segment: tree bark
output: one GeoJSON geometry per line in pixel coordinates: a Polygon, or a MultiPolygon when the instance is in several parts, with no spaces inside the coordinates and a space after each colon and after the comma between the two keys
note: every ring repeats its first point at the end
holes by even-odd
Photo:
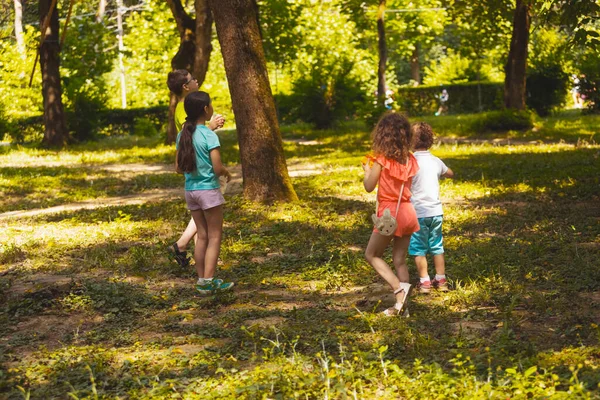
{"type": "Polygon", "coordinates": [[[411,79],[415,82],[415,86],[418,86],[420,83],[420,70],[419,51],[419,47],[418,42],[415,46],[415,47],[411,56],[410,62],[411,74],[411,79]]]}
{"type": "Polygon", "coordinates": [[[14,22],[15,36],[17,44],[17,48],[20,55],[23,60],[26,56],[26,53],[23,32],[22,17],[23,14],[22,1],[20,0],[14,0],[14,14],[15,12],[14,22]]]}
{"type": "Polygon", "coordinates": [[[222,53],[236,122],[242,169],[244,192],[245,197],[254,201],[295,200],[297,197],[288,174],[275,107],[267,72],[265,58],[257,18],[258,8],[255,0],[210,0],[222,53]]]}
{"type": "MultiPolygon", "coordinates": [[[[68,131],[66,124],[61,94],[61,84],[59,66],[59,30],[58,7],[55,7],[50,18],[50,23],[46,32],[45,39],[40,48],[40,61],[42,76],[42,89],[44,109],[44,122],[45,128],[43,141],[43,145],[53,147],[65,146],[69,138],[68,131]]],[[[51,0],[40,0],[39,5],[40,27],[43,27],[45,20],[50,8],[51,0]]]]}
{"type": "Polygon", "coordinates": [[[385,27],[384,20],[386,8],[386,0],[379,0],[379,5],[377,17],[378,45],[379,60],[378,65],[378,73],[377,96],[379,106],[383,108],[386,98],[386,75],[387,53],[387,47],[385,35],[385,27]]]}
{"type": "MultiPolygon", "coordinates": [[[[195,0],[195,6],[196,18],[191,18],[185,10],[180,0],[166,0],[176,21],[177,27],[180,34],[180,43],[178,51],[171,61],[171,66],[173,70],[178,69],[187,69],[198,81],[198,85],[201,86],[206,76],[212,49],[211,41],[212,37],[212,16],[208,4],[208,0],[195,0]]],[[[168,118],[167,136],[166,143],[174,143],[177,135],[177,133],[174,122],[174,114],[177,101],[173,101],[173,96],[171,95],[168,118]]]]}
{"type": "Polygon", "coordinates": [[[513,29],[509,53],[507,63],[505,67],[504,103],[506,108],[521,110],[526,108],[525,100],[526,90],[526,73],[528,53],[528,47],[530,26],[531,20],[529,0],[517,0],[514,14],[513,29]]]}

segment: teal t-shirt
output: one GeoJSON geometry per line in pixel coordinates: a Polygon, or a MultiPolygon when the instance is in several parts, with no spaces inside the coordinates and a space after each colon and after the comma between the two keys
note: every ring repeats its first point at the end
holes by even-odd
{"type": "MultiPolygon", "coordinates": [[[[185,191],[218,189],[220,185],[214,170],[210,156],[210,151],[220,147],[219,137],[216,134],[204,125],[197,125],[196,129],[193,135],[193,144],[196,156],[196,171],[191,173],[185,173],[185,191]]],[[[181,132],[180,131],[175,142],[178,149],[181,132]]]]}

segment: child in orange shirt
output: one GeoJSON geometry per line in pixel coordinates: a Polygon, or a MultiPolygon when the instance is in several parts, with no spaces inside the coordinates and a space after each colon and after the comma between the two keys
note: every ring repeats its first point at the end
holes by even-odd
{"type": "Polygon", "coordinates": [[[374,155],[368,157],[372,163],[368,162],[363,165],[365,173],[364,186],[367,192],[372,192],[378,184],[379,188],[377,193],[378,201],[377,217],[381,217],[385,209],[390,210],[392,216],[396,218],[397,228],[393,235],[385,236],[374,229],[365,252],[365,257],[368,262],[391,287],[396,298],[396,305],[384,311],[385,316],[400,315],[404,311],[406,302],[411,286],[408,282],[409,275],[406,261],[411,234],[419,230],[419,225],[414,207],[410,202],[412,177],[416,174],[419,168],[416,160],[409,151],[412,137],[411,126],[406,117],[397,113],[389,113],[381,118],[372,134],[373,142],[372,148],[374,155]],[[396,275],[382,258],[385,250],[390,243],[393,238],[393,263],[396,270],[396,275]]]}

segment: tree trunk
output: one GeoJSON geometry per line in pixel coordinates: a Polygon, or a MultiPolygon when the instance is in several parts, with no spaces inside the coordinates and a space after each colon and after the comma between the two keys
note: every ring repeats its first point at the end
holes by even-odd
{"type": "Polygon", "coordinates": [[[418,86],[420,83],[420,73],[419,50],[419,46],[417,42],[414,49],[410,59],[411,77],[411,78],[414,82],[415,86],[418,86]]]}
{"type": "Polygon", "coordinates": [[[96,17],[96,21],[100,23],[103,19],[105,14],[106,6],[106,0],[99,0],[99,4],[97,13],[96,17]]]}
{"type": "Polygon", "coordinates": [[[208,0],[195,0],[195,10],[196,14],[195,25],[195,51],[193,65],[192,74],[198,81],[199,87],[205,79],[209,64],[211,52],[212,52],[212,29],[213,21],[211,12],[208,4],[208,0]]]}
{"type": "MultiPolygon", "coordinates": [[[[171,66],[173,70],[178,69],[187,69],[198,81],[199,88],[202,84],[206,75],[212,49],[211,43],[212,23],[212,18],[208,4],[208,0],[195,0],[195,4],[196,18],[191,18],[185,10],[180,0],[166,0],[176,21],[178,30],[180,34],[180,43],[178,51],[171,61],[171,66]]],[[[166,143],[174,143],[177,135],[176,128],[174,122],[174,114],[177,101],[173,102],[172,95],[171,97],[169,111],[167,134],[166,143]]]]}
{"type": "MultiPolygon", "coordinates": [[[[42,145],[55,147],[58,146],[64,146],[68,140],[68,130],[66,124],[61,95],[61,84],[59,66],[59,29],[58,10],[56,6],[50,18],[50,23],[46,32],[45,39],[40,49],[40,61],[42,76],[42,89],[44,108],[44,120],[45,130],[42,145]]],[[[51,0],[39,0],[40,27],[43,27],[45,20],[50,8],[51,0]]]]}
{"type": "Polygon", "coordinates": [[[254,201],[295,200],[297,197],[288,174],[274,102],[267,73],[264,53],[257,18],[257,5],[255,0],[210,0],[223,56],[236,123],[242,168],[244,196],[254,201]]]}
{"type": "Polygon", "coordinates": [[[530,24],[531,21],[529,0],[517,0],[514,16],[512,37],[505,72],[504,103],[506,108],[521,110],[525,110],[526,78],[526,73],[530,24]]]}
{"type": "Polygon", "coordinates": [[[25,59],[26,53],[23,32],[22,17],[23,13],[22,6],[22,0],[14,0],[14,11],[15,15],[14,22],[15,35],[17,44],[17,48],[21,58],[25,59]]]}
{"type": "Polygon", "coordinates": [[[383,108],[386,97],[386,77],[387,51],[384,20],[386,8],[386,0],[379,0],[379,6],[377,18],[378,44],[379,59],[378,68],[378,73],[377,96],[379,106],[383,108]]]}

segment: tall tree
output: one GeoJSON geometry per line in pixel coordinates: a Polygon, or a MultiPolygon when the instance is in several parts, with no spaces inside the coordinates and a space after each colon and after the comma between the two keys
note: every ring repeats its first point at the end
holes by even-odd
{"type": "Polygon", "coordinates": [[[531,20],[529,0],[516,0],[516,6],[514,12],[512,35],[508,57],[505,70],[504,104],[506,108],[521,110],[526,108],[525,98],[526,90],[526,77],[529,37],[531,20]]]}
{"type": "Polygon", "coordinates": [[[209,0],[214,15],[218,38],[221,46],[236,122],[242,168],[244,191],[244,197],[257,201],[292,200],[298,199],[289,177],[283,151],[282,141],[265,63],[265,59],[258,22],[258,8],[255,0],[209,0]]]}
{"type": "Polygon", "coordinates": [[[45,25],[45,21],[49,18],[49,22],[47,26],[46,32],[42,32],[43,41],[39,49],[40,55],[40,61],[42,76],[42,89],[44,108],[44,122],[45,128],[43,142],[45,146],[55,147],[64,146],[69,139],[62,100],[62,95],[60,74],[59,67],[60,58],[59,53],[59,31],[58,6],[55,6],[51,11],[51,4],[57,0],[39,0],[39,6],[40,26],[42,30],[45,25]]]}
{"type": "Polygon", "coordinates": [[[378,61],[378,78],[377,93],[378,105],[382,107],[384,106],[386,95],[386,78],[387,54],[387,47],[385,33],[385,24],[386,0],[379,0],[379,4],[377,16],[378,47],[379,60],[378,61]]]}
{"type": "MultiPolygon", "coordinates": [[[[207,0],[195,0],[195,18],[192,18],[186,11],[180,0],[166,0],[170,8],[176,21],[177,27],[180,34],[180,43],[178,51],[171,61],[171,65],[173,69],[187,69],[198,81],[198,85],[201,86],[206,76],[210,59],[210,55],[212,50],[211,40],[212,26],[213,21],[207,0]]],[[[178,100],[176,96],[171,95],[169,107],[167,137],[167,143],[174,143],[177,134],[174,121],[174,112],[178,100]]]]}
{"type": "Polygon", "coordinates": [[[18,51],[22,58],[25,58],[26,55],[25,50],[25,46],[23,32],[23,28],[22,21],[23,15],[22,0],[14,0],[14,22],[15,36],[17,44],[18,51]]]}

